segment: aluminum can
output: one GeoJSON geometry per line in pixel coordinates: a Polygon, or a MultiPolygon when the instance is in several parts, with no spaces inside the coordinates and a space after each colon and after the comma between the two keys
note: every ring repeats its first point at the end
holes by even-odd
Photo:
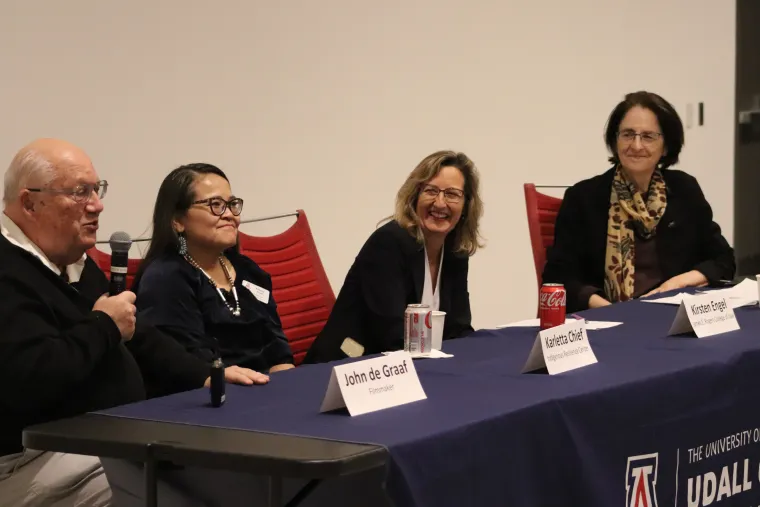
{"type": "Polygon", "coordinates": [[[411,304],[406,307],[404,318],[404,351],[414,354],[421,353],[429,353],[432,345],[432,313],[428,305],[416,304],[411,304]]]}
{"type": "Polygon", "coordinates": [[[547,283],[542,285],[539,295],[539,307],[540,329],[546,329],[561,325],[565,323],[566,315],[566,291],[563,284],[547,283]]]}

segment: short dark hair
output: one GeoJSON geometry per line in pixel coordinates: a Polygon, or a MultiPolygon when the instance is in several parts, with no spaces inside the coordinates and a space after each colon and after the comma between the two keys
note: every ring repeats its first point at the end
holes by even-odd
{"type": "Polygon", "coordinates": [[[193,185],[199,175],[215,174],[229,181],[226,175],[220,168],[208,163],[191,163],[176,168],[167,175],[160,186],[154,207],[152,223],[152,238],[147,252],[141,264],[135,279],[134,286],[136,286],[142,275],[150,264],[158,258],[169,253],[179,252],[179,237],[173,226],[173,220],[187,212],[195,198],[193,185]]]}
{"type": "Polygon", "coordinates": [[[617,152],[617,140],[620,123],[629,110],[637,106],[647,109],[653,112],[656,116],[662,132],[665,148],[665,152],[660,161],[660,168],[665,169],[677,163],[684,143],[684,131],[682,122],[676,110],[670,103],[660,96],[654,93],[645,91],[637,91],[626,95],[624,99],[614,108],[607,121],[605,136],[605,141],[610,154],[609,161],[615,164],[620,162],[617,152]]]}

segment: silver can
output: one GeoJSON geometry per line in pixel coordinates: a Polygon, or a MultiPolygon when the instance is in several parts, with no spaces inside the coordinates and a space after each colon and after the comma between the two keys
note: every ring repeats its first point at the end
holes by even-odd
{"type": "Polygon", "coordinates": [[[418,304],[411,304],[406,307],[404,318],[404,351],[414,354],[419,353],[429,353],[431,349],[432,337],[432,316],[431,311],[428,305],[418,304]]]}

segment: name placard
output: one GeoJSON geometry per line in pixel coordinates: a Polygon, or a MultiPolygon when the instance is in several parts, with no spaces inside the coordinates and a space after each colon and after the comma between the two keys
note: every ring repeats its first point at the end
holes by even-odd
{"type": "Polygon", "coordinates": [[[377,358],[354,362],[333,367],[325,396],[320,411],[324,412],[346,407],[351,416],[355,416],[425,399],[426,395],[421,385],[410,354],[402,351],[377,358]]]}
{"type": "Polygon", "coordinates": [[[740,329],[731,305],[727,302],[726,298],[707,293],[700,295],[685,297],[681,303],[668,333],[669,336],[693,332],[698,339],[740,329]]]}
{"type": "Polygon", "coordinates": [[[538,333],[522,373],[532,372],[545,367],[550,375],[558,374],[592,364],[596,363],[597,359],[588,340],[585,327],[585,322],[581,320],[575,320],[559,326],[544,330],[538,333]]]}

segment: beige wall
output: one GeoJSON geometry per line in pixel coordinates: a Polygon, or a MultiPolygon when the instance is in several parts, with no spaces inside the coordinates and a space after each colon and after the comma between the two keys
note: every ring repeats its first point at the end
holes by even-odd
{"type": "Polygon", "coordinates": [[[486,213],[482,228],[489,245],[471,260],[470,286],[475,326],[489,326],[533,315],[536,293],[522,191],[523,182],[569,184],[607,169],[602,133],[607,114],[625,92],[643,88],[662,93],[684,114],[687,103],[706,102],[706,126],[688,129],[682,167],[698,177],[730,242],[732,234],[733,131],[735,7],[733,0],[513,0],[425,1],[311,0],[265,1],[134,0],[128,3],[99,0],[1,0],[0,15],[0,160],[9,161],[16,149],[35,136],[58,136],[79,143],[91,153],[101,176],[111,182],[101,239],[120,229],[137,236],[146,230],[159,181],[171,168],[188,161],[211,161],[229,172],[235,192],[246,198],[246,218],[302,208],[307,210],[328,275],[337,292],[356,253],[379,219],[391,213],[396,189],[419,160],[436,149],[464,150],[481,168],[486,213]]]}

